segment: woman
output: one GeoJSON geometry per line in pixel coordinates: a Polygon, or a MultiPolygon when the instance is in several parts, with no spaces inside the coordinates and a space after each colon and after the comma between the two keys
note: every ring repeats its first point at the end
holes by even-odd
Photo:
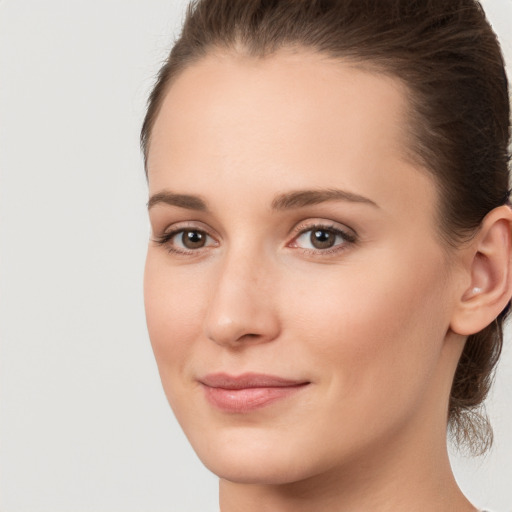
{"type": "Polygon", "coordinates": [[[479,4],[472,0],[337,0],[199,0],[191,5],[182,32],[161,72],[150,99],[142,136],[150,196],[148,204],[152,233],[146,264],[145,295],[148,327],[164,390],[180,424],[203,463],[219,477],[221,511],[476,511],[456,485],[448,460],[446,441],[447,427],[457,442],[479,452],[490,446],[492,431],[478,409],[487,393],[502,344],[502,326],[512,293],[510,259],[512,213],[508,205],[509,108],[507,83],[500,48],[479,4]]]}

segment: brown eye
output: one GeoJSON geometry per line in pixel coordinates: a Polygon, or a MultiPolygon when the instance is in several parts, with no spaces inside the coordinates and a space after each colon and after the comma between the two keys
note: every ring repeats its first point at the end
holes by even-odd
{"type": "Polygon", "coordinates": [[[330,249],[335,250],[342,249],[356,242],[356,235],[333,226],[314,225],[306,229],[302,230],[300,234],[290,243],[291,247],[295,247],[311,251],[317,251],[320,255],[322,251],[328,253],[330,249]]]}
{"type": "Polygon", "coordinates": [[[188,249],[196,249],[204,247],[206,243],[207,238],[206,234],[200,231],[194,230],[184,230],[181,235],[181,241],[184,247],[188,249]]]}
{"type": "Polygon", "coordinates": [[[166,248],[169,253],[188,255],[190,255],[195,252],[198,254],[202,253],[202,249],[206,249],[216,247],[219,245],[215,239],[206,232],[200,229],[184,228],[186,229],[177,229],[154,239],[156,243],[166,248]]]}
{"type": "Polygon", "coordinates": [[[310,237],[310,241],[312,246],[317,249],[325,249],[330,248],[334,246],[336,241],[337,235],[332,231],[324,229],[317,229],[311,231],[310,237]]]}

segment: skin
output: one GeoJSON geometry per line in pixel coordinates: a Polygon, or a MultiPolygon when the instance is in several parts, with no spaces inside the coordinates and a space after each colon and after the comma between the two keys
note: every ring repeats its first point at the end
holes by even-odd
{"type": "MultiPolygon", "coordinates": [[[[483,242],[509,247],[510,215],[501,211],[490,217],[482,234],[461,251],[449,251],[441,242],[435,220],[438,198],[431,176],[408,158],[407,95],[402,82],[308,52],[285,50],[261,60],[230,53],[212,54],[183,71],[168,92],[152,132],[148,161],[151,233],[145,276],[145,302],[149,333],[166,396],[187,437],[206,466],[220,477],[221,512],[284,511],[475,511],[454,482],[446,451],[446,418],[451,381],[468,331],[486,326],[469,326],[470,307],[481,308],[470,293],[477,287],[483,297],[499,280],[489,257],[479,250],[483,242]],[[309,382],[299,392],[264,407],[242,414],[222,412],[207,402],[200,377],[217,371],[237,375],[251,371],[309,382]],[[334,189],[365,197],[365,202],[346,195],[312,204],[284,205],[283,194],[334,189]],[[334,240],[332,248],[314,249],[310,238],[312,226],[323,226],[334,240]],[[188,249],[181,242],[185,228],[206,238],[205,246],[188,249]],[[164,243],[157,243],[169,232],[178,233],[164,243]],[[346,237],[331,232],[334,228],[347,233],[346,237]]],[[[510,281],[507,273],[495,310],[509,293],[510,281]]]]}

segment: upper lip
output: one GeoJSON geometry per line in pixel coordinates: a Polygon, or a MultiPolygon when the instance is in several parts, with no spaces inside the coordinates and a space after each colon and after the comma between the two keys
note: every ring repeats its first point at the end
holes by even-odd
{"type": "Polygon", "coordinates": [[[288,387],[308,384],[310,381],[302,380],[288,379],[276,376],[263,374],[251,373],[245,373],[237,376],[233,376],[225,373],[216,373],[207,375],[198,380],[203,384],[209,387],[235,390],[240,389],[266,387],[288,387]]]}

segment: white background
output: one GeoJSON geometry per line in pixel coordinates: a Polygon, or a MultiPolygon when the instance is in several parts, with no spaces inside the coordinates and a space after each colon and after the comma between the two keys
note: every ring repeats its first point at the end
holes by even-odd
{"type": "MultiPolygon", "coordinates": [[[[145,207],[147,193],[138,146],[139,130],[150,85],[180,25],[185,0],[0,0],[0,471],[0,512],[212,512],[217,510],[216,479],[201,466],[173,418],[162,391],[145,329],[142,296],[142,274],[148,230],[145,207]]],[[[512,512],[512,349],[509,336],[489,409],[497,435],[494,451],[484,459],[468,460],[454,457],[454,468],[462,488],[474,502],[498,512],[512,512]]],[[[484,0],[484,4],[509,59],[512,63],[512,0],[484,0]]]]}

